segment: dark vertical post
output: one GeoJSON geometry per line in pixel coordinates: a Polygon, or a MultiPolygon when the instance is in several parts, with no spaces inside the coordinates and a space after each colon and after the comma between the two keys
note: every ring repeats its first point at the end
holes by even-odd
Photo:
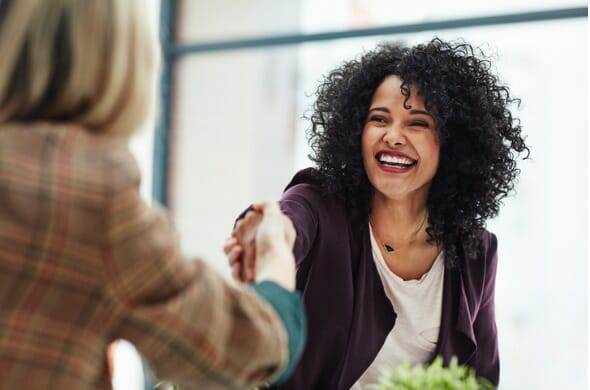
{"type": "Polygon", "coordinates": [[[176,0],[161,0],[160,5],[160,28],[159,32],[162,51],[162,58],[158,107],[156,126],[154,137],[154,141],[152,185],[152,195],[155,200],[164,206],[168,206],[168,170],[169,160],[170,138],[169,134],[170,128],[172,78],[173,64],[173,60],[172,48],[175,46],[174,37],[176,10],[176,0]]]}

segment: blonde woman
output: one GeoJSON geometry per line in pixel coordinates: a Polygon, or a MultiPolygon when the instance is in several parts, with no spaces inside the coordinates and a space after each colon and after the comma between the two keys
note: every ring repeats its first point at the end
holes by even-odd
{"type": "Polygon", "coordinates": [[[287,377],[302,349],[305,325],[300,299],[294,290],[293,227],[273,203],[262,204],[244,220],[244,229],[250,223],[261,223],[256,237],[247,238],[256,246],[260,274],[252,288],[233,289],[203,263],[185,261],[180,254],[172,231],[163,213],[144,204],[138,192],[140,178],[136,164],[127,147],[127,136],[142,123],[154,98],[153,81],[156,64],[154,35],[141,12],[143,5],[139,0],[2,0],[0,4],[0,217],[0,388],[69,389],[110,388],[105,352],[110,342],[122,337],[134,343],[150,364],[159,379],[173,381],[185,388],[211,389],[244,387],[287,377]]]}

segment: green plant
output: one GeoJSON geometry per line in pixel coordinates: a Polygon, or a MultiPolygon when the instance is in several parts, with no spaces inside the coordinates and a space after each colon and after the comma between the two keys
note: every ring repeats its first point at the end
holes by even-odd
{"type": "Polygon", "coordinates": [[[170,382],[165,381],[159,382],[153,386],[154,390],[180,390],[180,386],[178,384],[170,382]]]}
{"type": "Polygon", "coordinates": [[[449,367],[443,367],[443,358],[439,356],[429,365],[418,365],[412,366],[408,364],[404,364],[394,368],[384,369],[381,376],[378,384],[370,386],[375,390],[486,390],[495,388],[490,382],[483,378],[476,377],[474,370],[466,366],[458,365],[456,357],[452,357],[449,367]]]}

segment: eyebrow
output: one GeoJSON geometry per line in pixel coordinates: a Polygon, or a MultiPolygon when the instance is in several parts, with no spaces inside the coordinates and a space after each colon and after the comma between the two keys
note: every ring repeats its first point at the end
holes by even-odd
{"type": "Polygon", "coordinates": [[[413,109],[409,111],[411,115],[412,114],[420,114],[425,115],[431,117],[433,115],[428,112],[423,110],[419,110],[413,109]]]}
{"type": "Polygon", "coordinates": [[[380,111],[388,113],[390,113],[390,110],[388,108],[379,106],[378,107],[370,108],[368,111],[368,113],[370,113],[374,111],[380,111]]]}

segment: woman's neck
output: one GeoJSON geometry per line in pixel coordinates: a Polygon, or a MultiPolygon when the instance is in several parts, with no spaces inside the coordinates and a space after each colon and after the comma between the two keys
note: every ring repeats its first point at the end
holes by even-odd
{"type": "Polygon", "coordinates": [[[373,198],[371,213],[371,222],[379,231],[386,232],[386,231],[399,232],[405,237],[416,231],[416,228],[423,222],[427,215],[426,199],[419,199],[415,197],[409,197],[402,199],[390,199],[378,194],[373,198]]]}

